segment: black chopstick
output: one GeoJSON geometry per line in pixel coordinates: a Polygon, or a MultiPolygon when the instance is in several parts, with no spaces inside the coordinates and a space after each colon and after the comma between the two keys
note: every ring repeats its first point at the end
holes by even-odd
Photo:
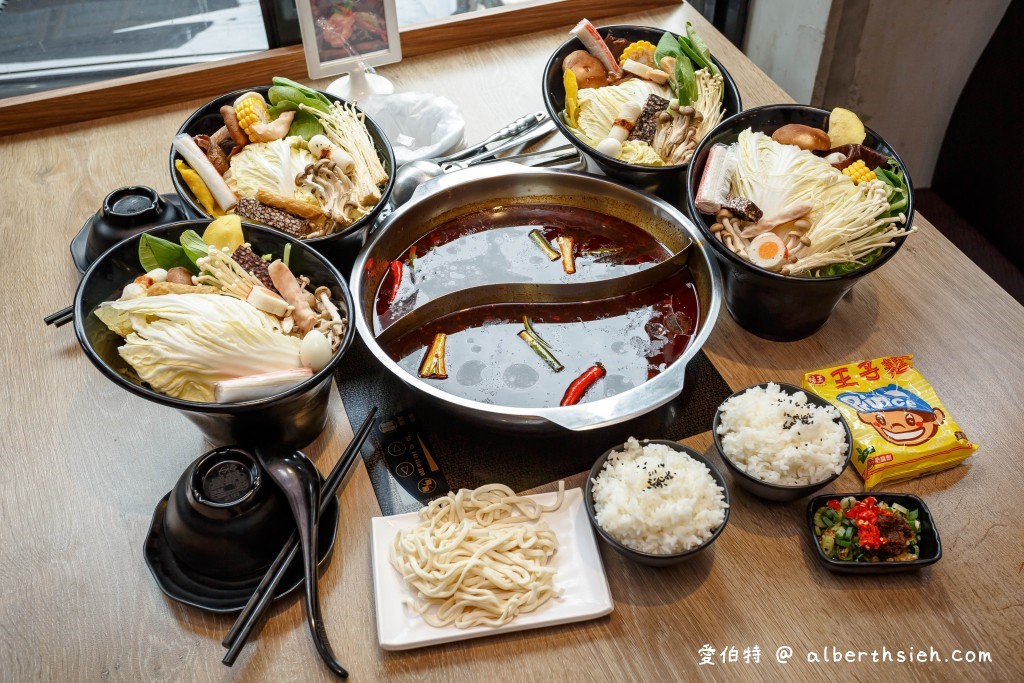
{"type": "Polygon", "coordinates": [[[69,322],[73,319],[73,307],[69,306],[47,316],[43,319],[45,324],[59,327],[69,322]]]}
{"type": "MultiPolygon", "coordinates": [[[[222,642],[228,650],[221,662],[231,667],[255,626],[260,622],[272,602],[278,586],[287,570],[298,555],[299,545],[297,532],[293,532],[257,587],[222,642]]],[[[324,512],[334,498],[342,481],[359,455],[360,450],[370,431],[377,408],[373,407],[322,485],[320,514],[324,512]]]]}

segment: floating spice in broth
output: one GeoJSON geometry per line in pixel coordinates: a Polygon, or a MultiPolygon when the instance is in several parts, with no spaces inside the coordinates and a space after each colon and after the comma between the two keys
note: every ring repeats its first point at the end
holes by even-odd
{"type": "Polygon", "coordinates": [[[377,294],[375,307],[377,330],[383,329],[412,309],[444,294],[484,284],[525,282],[548,283],[592,282],[629,274],[668,257],[669,251],[648,233],[627,221],[588,209],[554,204],[529,204],[500,206],[460,216],[435,228],[407,248],[390,266],[391,271],[414,268],[416,280],[406,277],[396,284],[394,271],[385,277],[377,294]],[[559,251],[559,237],[564,245],[565,254],[559,251]],[[573,240],[570,253],[569,239],[573,240]]]}

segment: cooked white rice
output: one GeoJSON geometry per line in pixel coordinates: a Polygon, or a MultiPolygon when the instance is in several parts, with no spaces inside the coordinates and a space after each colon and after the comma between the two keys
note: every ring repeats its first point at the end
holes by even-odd
{"type": "Polygon", "coordinates": [[[704,464],[683,453],[662,444],[648,444],[642,447],[635,438],[630,438],[623,453],[612,453],[594,480],[592,488],[596,521],[609,535],[630,548],[650,554],[674,554],[688,550],[701,544],[724,522],[726,507],[723,491],[704,464]]]}
{"type": "Polygon", "coordinates": [[[773,382],[765,388],[753,387],[725,402],[721,408],[720,423],[717,431],[724,454],[740,469],[756,478],[769,483],[783,485],[806,485],[822,481],[842,471],[848,446],[840,412],[834,406],[822,407],[810,402],[803,390],[790,395],[773,382]]]}

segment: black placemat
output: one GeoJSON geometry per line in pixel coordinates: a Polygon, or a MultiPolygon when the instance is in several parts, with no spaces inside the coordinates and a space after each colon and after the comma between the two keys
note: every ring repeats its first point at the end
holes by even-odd
{"type": "Polygon", "coordinates": [[[390,515],[416,510],[432,498],[460,488],[474,488],[487,483],[502,483],[519,492],[589,469],[602,452],[625,441],[629,436],[678,440],[709,430],[717,406],[733,392],[702,351],[690,362],[682,395],[659,409],[628,422],[598,430],[554,436],[535,436],[494,430],[458,418],[420,399],[403,383],[384,369],[358,337],[335,376],[347,415],[354,430],[362,422],[373,405],[380,407],[371,434],[361,452],[383,514],[390,515]]]}

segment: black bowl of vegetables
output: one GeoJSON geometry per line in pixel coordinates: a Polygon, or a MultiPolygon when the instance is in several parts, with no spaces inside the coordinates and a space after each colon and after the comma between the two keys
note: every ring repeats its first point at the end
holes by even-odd
{"type": "Polygon", "coordinates": [[[392,147],[382,129],[368,116],[344,100],[280,77],[273,84],[242,89],[217,97],[192,113],[181,126],[169,153],[169,170],[174,188],[191,218],[211,218],[224,212],[217,195],[223,195],[225,204],[244,198],[241,206],[233,204],[229,211],[243,214],[243,219],[283,231],[312,245],[337,263],[349,260],[360,247],[374,222],[387,203],[394,184],[395,159],[392,147]],[[270,119],[254,130],[249,122],[262,116],[270,119]],[[212,196],[197,197],[204,184],[212,196]],[[176,141],[183,135],[190,137],[194,145],[176,141]],[[299,105],[316,108],[316,115],[301,109],[299,105]],[[342,110],[331,110],[334,103],[342,105],[342,110]],[[182,164],[199,173],[199,179],[182,164]]]}
{"type": "Polygon", "coordinates": [[[885,574],[915,570],[938,562],[942,555],[941,541],[932,516],[924,501],[913,494],[860,492],[817,496],[809,501],[807,511],[810,539],[820,562],[830,571],[854,574],[885,574]]]}
{"type": "MultiPolygon", "coordinates": [[[[613,156],[596,148],[599,140],[584,141],[579,134],[589,128],[594,137],[608,133],[617,113],[613,111],[601,117],[585,115],[584,127],[571,125],[571,119],[566,111],[567,91],[564,65],[567,57],[582,50],[585,55],[588,49],[579,37],[571,37],[553,53],[545,66],[542,88],[545,106],[562,134],[604,173],[658,195],[681,206],[685,190],[686,176],[685,171],[698,138],[692,137],[685,147],[662,144],[660,153],[651,149],[647,161],[657,161],[659,165],[646,165],[630,162],[630,153],[613,156]]],[[[632,25],[610,25],[596,28],[596,32],[615,58],[621,58],[621,53],[640,41],[645,41],[656,48],[654,59],[642,53],[633,55],[643,62],[659,63],[662,57],[669,56],[684,68],[685,98],[690,99],[697,82],[693,75],[695,70],[717,71],[722,79],[717,103],[720,117],[725,118],[742,111],[740,95],[733,78],[688,24],[687,34],[679,35],[656,28],[632,25]],[[683,61],[684,48],[690,56],[683,61]]],[[[597,91],[607,87],[593,61],[584,59],[582,64],[573,68],[589,77],[576,79],[580,91],[593,90],[588,84],[601,85],[597,91]]],[[[660,111],[664,111],[672,98],[678,98],[679,93],[677,73],[669,74],[665,90],[644,85],[648,89],[661,91],[664,96],[660,111]]],[[[643,138],[649,137],[652,127],[658,125],[653,101],[651,113],[640,113],[640,123],[633,130],[643,129],[643,138]]],[[[592,46],[597,45],[589,39],[587,30],[584,26],[578,33],[592,46]]],[[[631,97],[640,104],[647,97],[638,90],[631,97]]],[[[668,114],[677,125],[684,118],[673,113],[668,114]]],[[[637,77],[631,79],[636,86],[646,79],[637,77]]],[[[606,95],[594,95],[600,101],[606,95]]],[[[694,127],[694,115],[688,121],[694,127]]]]}
{"type": "Polygon", "coordinates": [[[276,442],[300,449],[314,440],[325,427],[332,375],[354,339],[354,327],[349,322],[353,304],[345,279],[327,259],[303,242],[275,230],[226,217],[215,231],[208,220],[184,221],[160,226],[124,240],[104,253],[89,267],[77,289],[73,307],[76,336],[87,357],[111,382],[144,399],[182,411],[215,444],[257,445],[276,442]]]}
{"type": "Polygon", "coordinates": [[[911,178],[900,156],[875,131],[863,126],[852,112],[786,104],[752,108],[722,122],[698,145],[687,175],[687,210],[711,245],[722,267],[727,309],[740,326],[758,336],[775,341],[794,341],[811,335],[825,324],[841,299],[861,279],[894,257],[912,228],[914,205],[911,178]]]}

